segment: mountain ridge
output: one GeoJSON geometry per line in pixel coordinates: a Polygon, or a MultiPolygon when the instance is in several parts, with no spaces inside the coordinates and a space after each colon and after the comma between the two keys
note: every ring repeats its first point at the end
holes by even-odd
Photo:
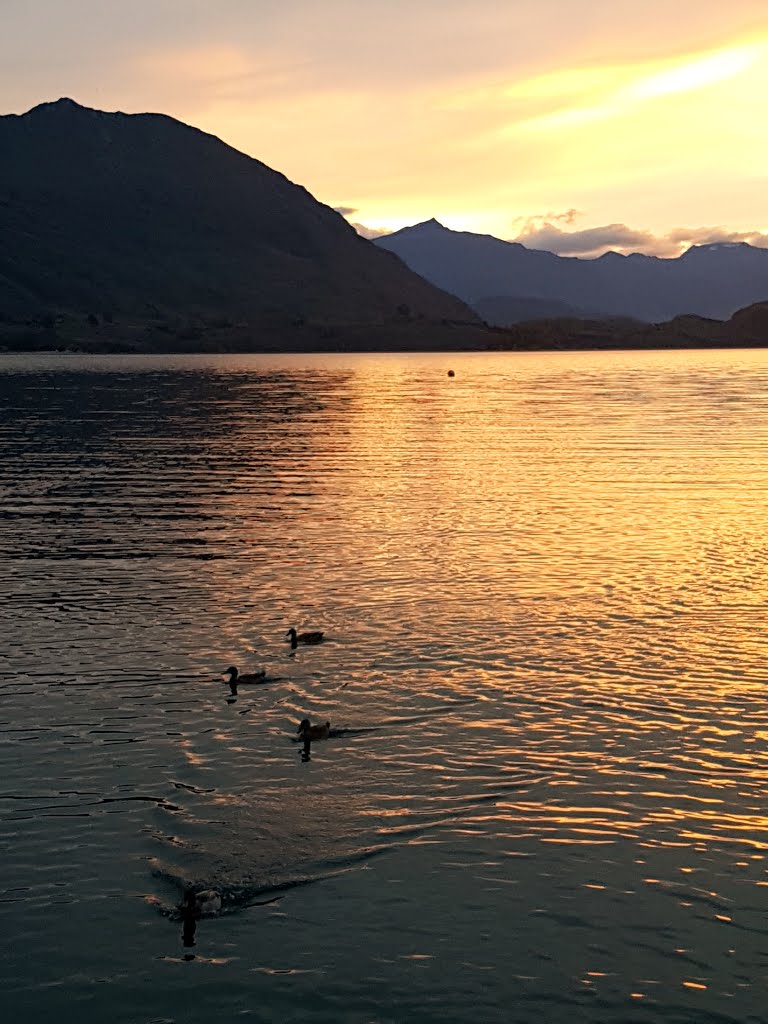
{"type": "Polygon", "coordinates": [[[289,337],[312,323],[330,330],[365,324],[381,327],[418,321],[426,334],[440,335],[452,321],[480,328],[479,318],[462,301],[437,289],[407,268],[398,257],[361,238],[341,216],[284,175],[209,134],[161,113],[131,114],[93,110],[64,97],[21,114],[0,116],[0,314],[7,320],[40,320],[60,316],[91,316],[101,320],[228,320],[289,337]]]}
{"type": "Polygon", "coordinates": [[[691,247],[679,257],[660,257],[639,253],[625,254],[610,252],[588,259],[526,248],[522,243],[469,232],[454,232],[433,218],[374,240],[376,244],[397,254],[415,271],[442,288],[458,296],[480,312],[490,297],[498,299],[550,301],[554,310],[561,305],[598,312],[603,317],[627,316],[651,322],[662,321],[687,313],[723,319],[746,305],[768,297],[768,250],[741,243],[713,243],[691,247]]]}

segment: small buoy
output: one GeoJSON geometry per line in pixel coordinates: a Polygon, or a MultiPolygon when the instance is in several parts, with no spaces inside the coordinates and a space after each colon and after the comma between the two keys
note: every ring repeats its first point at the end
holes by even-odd
{"type": "Polygon", "coordinates": [[[448,372],[448,377],[454,377],[455,375],[455,374],[454,370],[450,369],[448,372]]]}

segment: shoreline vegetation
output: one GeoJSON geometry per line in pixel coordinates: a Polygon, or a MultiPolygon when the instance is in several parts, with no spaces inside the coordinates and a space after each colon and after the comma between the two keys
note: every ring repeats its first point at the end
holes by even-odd
{"type": "Polygon", "coordinates": [[[109,314],[87,313],[50,314],[14,319],[0,316],[0,352],[40,352],[47,351],[101,353],[251,353],[409,351],[549,351],[631,349],[736,348],[768,346],[768,301],[749,305],[724,321],[692,315],[678,316],[666,322],[652,324],[625,318],[598,319],[554,318],[525,321],[505,328],[458,320],[429,321],[400,312],[397,317],[372,323],[274,319],[252,322],[227,318],[173,315],[123,318],[109,314]]]}

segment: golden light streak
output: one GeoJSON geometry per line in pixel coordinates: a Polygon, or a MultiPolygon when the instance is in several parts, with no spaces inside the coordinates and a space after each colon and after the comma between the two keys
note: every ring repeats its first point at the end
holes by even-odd
{"type": "Polygon", "coordinates": [[[596,93],[595,102],[556,111],[518,123],[512,129],[548,130],[560,127],[577,126],[584,123],[620,116],[640,104],[675,94],[702,89],[739,76],[753,67],[768,53],[768,41],[757,41],[752,43],[724,49],[665,65],[608,68],[558,72],[542,80],[524,83],[519,87],[506,90],[505,95],[510,98],[564,96],[580,91],[587,97],[596,93]]]}
{"type": "Polygon", "coordinates": [[[657,74],[640,81],[629,92],[640,99],[651,98],[677,92],[700,88],[735,76],[745,71],[766,54],[766,44],[755,43],[706,55],[699,59],[657,74]]]}

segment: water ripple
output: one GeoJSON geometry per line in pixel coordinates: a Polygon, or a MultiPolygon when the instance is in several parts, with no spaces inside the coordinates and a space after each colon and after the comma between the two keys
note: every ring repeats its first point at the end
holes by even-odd
{"type": "MultiPolygon", "coordinates": [[[[190,960],[228,976],[227,1016],[247,1011],[255,972],[274,1018],[344,1020],[437,1019],[507,1020],[511,1004],[519,1021],[762,1021],[768,715],[762,614],[768,594],[764,513],[768,479],[768,370],[760,352],[450,357],[457,376],[447,383],[440,357],[0,357],[0,629],[0,853],[6,866],[0,895],[16,937],[2,981],[22,1013],[33,993],[66,991],[95,1007],[99,984],[113,991],[116,1020],[171,1019],[184,984],[165,972],[190,960]],[[154,952],[154,995],[138,996],[147,942],[155,949],[189,885],[222,893],[227,920],[198,922],[195,953],[154,952]],[[268,671],[269,686],[241,686],[234,701],[222,673],[229,664],[268,671]],[[295,727],[303,716],[333,726],[302,761],[295,727]],[[327,642],[291,652],[285,630],[324,628],[327,642]],[[76,935],[88,936],[91,966],[85,975],[76,935]],[[127,942],[139,967],[122,959],[127,942]]],[[[211,1020],[218,996],[203,984],[190,1020],[211,1020]]]]}

